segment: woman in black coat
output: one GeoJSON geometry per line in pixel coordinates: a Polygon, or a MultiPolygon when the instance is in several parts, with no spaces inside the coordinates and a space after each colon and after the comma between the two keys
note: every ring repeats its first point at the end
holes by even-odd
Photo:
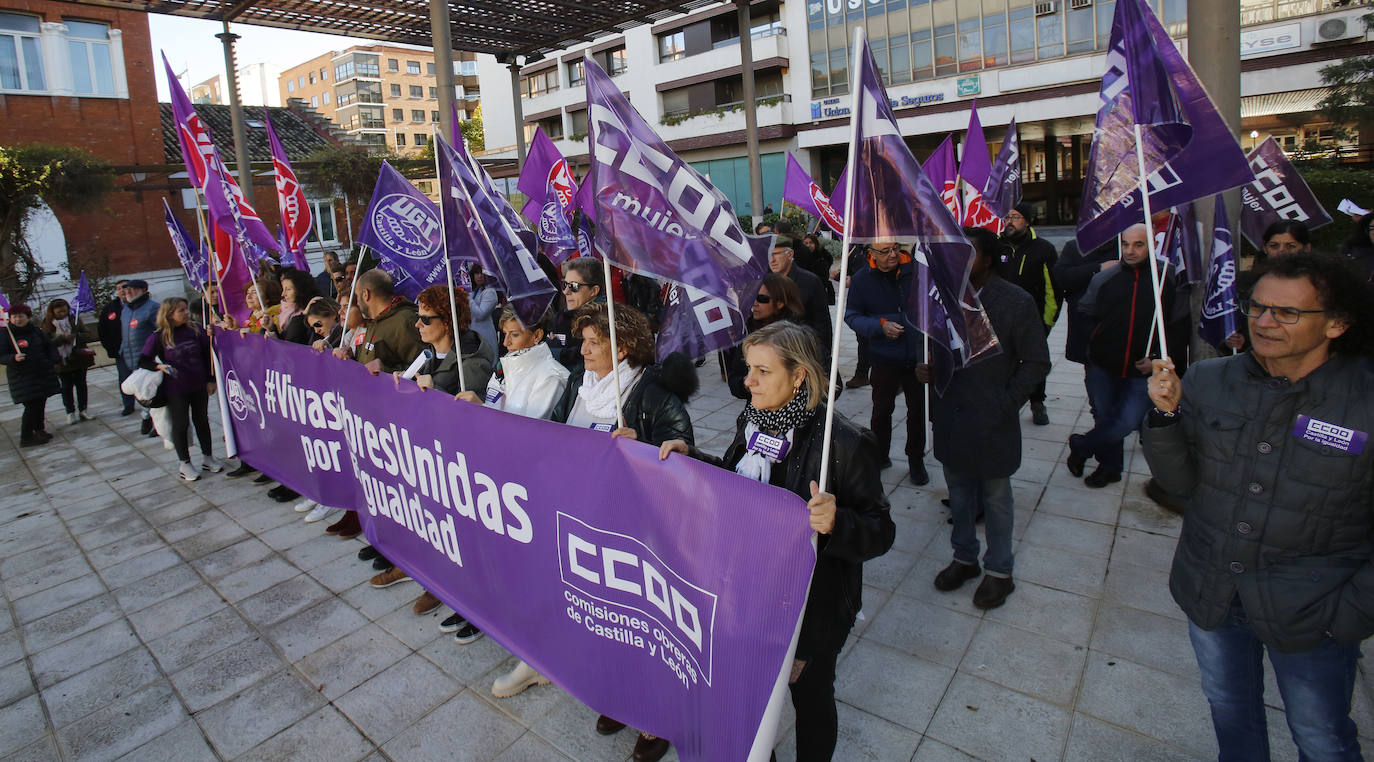
{"type": "Polygon", "coordinates": [[[283,272],[281,283],[281,306],[277,316],[278,334],[281,339],[293,343],[310,345],[316,337],[307,319],[306,309],[312,299],[320,294],[314,280],[308,273],[293,269],[288,269],[283,272]]]}
{"type": "Polygon", "coordinates": [[[779,321],[748,336],[742,345],[750,369],[746,382],[752,397],[737,421],[737,434],[722,459],[710,456],[681,441],[663,443],[660,458],[676,451],[787,490],[808,501],[811,526],[819,534],[816,562],[795,655],[789,685],[796,714],[796,747],[798,760],[830,760],[839,734],[834,689],[837,658],[862,606],[862,562],[885,554],[894,541],[895,529],[879,475],[880,454],[870,436],[843,416],[835,414],[827,493],[817,487],[824,441],[826,376],[819,363],[814,331],[795,324],[779,321]],[[786,442],[781,459],[769,443],[786,442]]]}
{"type": "MultiPolygon", "coordinates": [[[[747,333],[752,333],[767,325],[779,321],[787,321],[802,324],[805,312],[800,292],[789,277],[775,273],[769,273],[764,278],[746,323],[747,333]]],[[[736,398],[746,400],[751,396],[745,384],[747,370],[742,347],[732,347],[723,351],[729,389],[736,398]]]]}
{"type": "Polygon", "coordinates": [[[60,387],[56,367],[60,360],[58,350],[32,321],[32,309],[26,305],[20,304],[10,308],[10,324],[5,336],[0,336],[0,363],[6,365],[8,382],[12,401],[24,407],[21,422],[21,448],[48,443],[53,437],[45,431],[44,412],[47,398],[59,393],[60,387]]]}

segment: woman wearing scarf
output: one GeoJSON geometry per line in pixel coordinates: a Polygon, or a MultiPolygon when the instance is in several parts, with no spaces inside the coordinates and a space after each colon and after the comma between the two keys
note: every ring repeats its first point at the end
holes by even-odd
{"type": "Polygon", "coordinates": [[[826,375],[819,364],[813,331],[795,324],[779,321],[748,336],[742,343],[749,371],[746,383],[752,398],[737,421],[737,434],[722,459],[710,456],[679,440],[661,444],[660,458],[674,451],[732,470],[744,476],[788,490],[808,501],[811,525],[818,534],[817,558],[790,677],[790,690],[796,714],[796,745],[798,760],[830,760],[839,733],[834,691],[836,661],[862,604],[862,563],[886,553],[894,541],[895,529],[879,475],[880,455],[869,435],[840,414],[834,415],[828,493],[817,492],[824,437],[826,375]]]}
{"type": "MultiPolygon", "coordinates": [[[[616,379],[614,374],[606,304],[592,304],[582,307],[572,320],[572,330],[581,342],[580,352],[584,368],[572,374],[552,417],[554,421],[628,437],[654,445],[677,439],[689,445],[694,441],[693,428],[684,403],[697,388],[696,369],[691,360],[675,352],[661,365],[653,365],[654,343],[647,319],[635,309],[617,304],[615,311],[618,352],[617,365],[625,427],[617,429],[616,379]]],[[[656,762],[670,749],[670,741],[640,732],[632,758],[638,762],[656,762]]],[[[596,731],[604,736],[619,732],[626,725],[604,714],[597,719],[596,731]]]]}
{"type": "Polygon", "coordinates": [[[87,371],[94,363],[93,353],[87,347],[79,317],[72,314],[69,303],[63,298],[50,301],[40,328],[50,342],[56,347],[60,358],[57,369],[63,403],[67,414],[67,423],[72,424],[91,418],[87,414],[88,393],[86,379],[87,371]]]}
{"type": "Polygon", "coordinates": [[[310,344],[314,338],[314,333],[308,323],[306,308],[314,297],[320,295],[314,280],[308,273],[293,269],[283,271],[280,287],[280,304],[276,318],[277,334],[283,340],[298,344],[310,344]]]}

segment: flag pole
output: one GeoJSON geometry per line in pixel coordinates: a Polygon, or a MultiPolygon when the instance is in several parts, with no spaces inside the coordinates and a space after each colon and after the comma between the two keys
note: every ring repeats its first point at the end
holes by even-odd
{"type": "MultiPolygon", "coordinates": [[[[192,189],[197,211],[198,228],[206,245],[206,249],[210,257],[214,258],[215,262],[219,261],[213,240],[204,218],[204,212],[201,202],[200,193],[193,183],[191,189],[192,189]]],[[[221,311],[227,310],[227,301],[223,289],[222,278],[215,277],[214,282],[219,291],[221,311]]],[[[208,278],[214,268],[208,260],[206,264],[208,278]]]]}
{"type": "Polygon", "coordinates": [[[16,354],[24,354],[19,346],[12,332],[12,327],[9,322],[8,317],[6,320],[6,326],[7,332],[11,340],[12,346],[14,347],[16,354]]]}
{"type": "Polygon", "coordinates": [[[348,285],[349,287],[349,292],[346,299],[343,313],[340,317],[343,328],[340,334],[340,346],[343,346],[343,336],[347,331],[348,318],[351,311],[351,306],[352,298],[355,292],[355,285],[357,278],[362,272],[362,268],[365,258],[367,248],[364,244],[360,252],[358,261],[355,265],[355,275],[348,285]]]}
{"type": "MultiPolygon", "coordinates": [[[[860,58],[865,39],[864,27],[855,28],[854,39],[854,53],[851,66],[851,121],[848,145],[848,164],[850,171],[845,174],[846,188],[844,226],[842,238],[841,262],[836,299],[836,314],[842,323],[845,314],[853,218],[858,128],[861,108],[859,100],[862,94],[859,89],[860,77],[860,58]]],[[[838,376],[841,330],[835,330],[832,335],[831,362],[826,393],[826,411],[820,471],[817,482],[820,493],[826,491],[828,481],[833,427],[835,391],[838,376]]]]}
{"type": "MultiPolygon", "coordinates": [[[[448,243],[442,205],[439,212],[442,246],[447,279],[451,321],[450,329],[453,335],[453,351],[456,355],[456,363],[461,393],[467,390],[463,368],[463,360],[461,350],[461,339],[458,328],[454,279],[448,249],[448,243]]],[[[441,181],[438,127],[432,126],[432,139],[434,148],[436,179],[442,204],[444,190],[441,181]]]]}
{"type": "Polygon", "coordinates": [[[351,256],[354,243],[351,227],[351,219],[350,200],[348,194],[344,193],[344,206],[346,221],[346,230],[348,237],[349,251],[351,256]]]}
{"type": "Polygon", "coordinates": [[[1163,311],[1161,288],[1161,279],[1155,259],[1155,243],[1143,146],[1142,133],[1140,124],[1136,123],[1134,127],[1139,176],[1138,181],[1142,199],[1149,252],[1149,263],[1155,302],[1155,325],[1157,329],[1162,359],[1169,360],[1169,355],[1165,335],[1165,319],[1163,311]]]}
{"type": "Polygon", "coordinates": [[[614,303],[614,294],[612,286],[612,270],[608,258],[603,255],[602,259],[607,302],[609,338],[612,364],[612,374],[616,391],[616,402],[618,426],[624,429],[625,423],[623,409],[621,381],[618,368],[619,364],[614,303]]]}

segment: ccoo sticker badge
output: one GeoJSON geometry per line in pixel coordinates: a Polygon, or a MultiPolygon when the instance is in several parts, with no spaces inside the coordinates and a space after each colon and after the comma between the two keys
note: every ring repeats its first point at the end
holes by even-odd
{"type": "Polygon", "coordinates": [[[1293,435],[1308,441],[1337,449],[1352,454],[1361,454],[1369,435],[1365,432],[1316,419],[1306,415],[1299,415],[1293,430],[1293,435]]]}

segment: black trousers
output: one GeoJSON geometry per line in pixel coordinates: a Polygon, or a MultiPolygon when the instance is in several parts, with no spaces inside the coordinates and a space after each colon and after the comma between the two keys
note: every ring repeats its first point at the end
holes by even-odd
{"type": "Polygon", "coordinates": [[[869,342],[867,338],[856,334],[856,346],[857,356],[854,377],[859,378],[865,378],[869,376],[870,371],[869,346],[869,342]]]}
{"type": "MultiPolygon", "coordinates": [[[[1042,379],[1031,392],[1029,396],[1028,401],[1033,404],[1038,403],[1043,403],[1046,398],[1046,377],[1042,379]]],[[[1053,327],[1054,326],[1044,326],[1044,331],[1047,338],[1053,327]]]]}
{"type": "Polygon", "coordinates": [[[800,762],[827,762],[832,759],[837,742],[838,720],[834,687],[838,655],[837,651],[817,655],[807,661],[797,680],[789,685],[796,718],[796,759],[800,762]]]}
{"type": "Polygon", "coordinates": [[[87,410],[88,394],[86,378],[88,372],[84,370],[58,373],[61,389],[61,394],[65,410],[69,413],[87,410]]]}
{"type": "Polygon", "coordinates": [[[21,418],[21,438],[27,438],[40,431],[45,430],[44,417],[46,402],[46,397],[23,402],[23,412],[21,418]]]}
{"type": "Polygon", "coordinates": [[[924,416],[925,402],[923,385],[917,381],[914,368],[884,364],[873,364],[869,374],[872,390],[872,406],[871,429],[877,441],[879,451],[884,458],[889,458],[892,435],[892,416],[895,409],[895,401],[899,392],[904,395],[907,409],[907,439],[905,451],[909,459],[916,461],[923,457],[926,437],[924,416]]]}
{"type": "Polygon", "coordinates": [[[212,453],[211,434],[208,416],[208,393],[204,388],[186,395],[169,396],[166,405],[171,421],[171,438],[177,455],[180,461],[189,463],[189,428],[194,425],[202,453],[208,456],[212,453]]]}

